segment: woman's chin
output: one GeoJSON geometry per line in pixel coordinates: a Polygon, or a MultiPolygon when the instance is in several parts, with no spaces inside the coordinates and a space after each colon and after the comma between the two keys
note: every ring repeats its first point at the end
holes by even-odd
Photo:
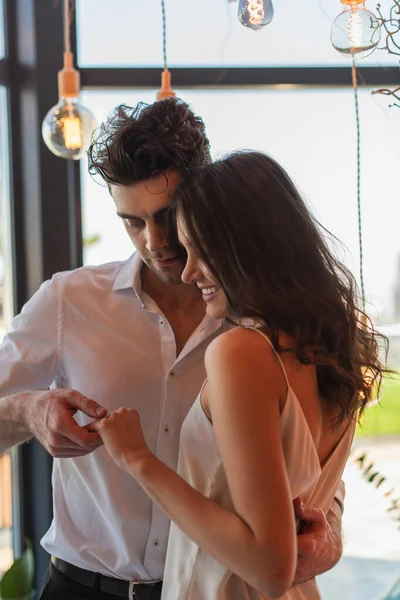
{"type": "Polygon", "coordinates": [[[213,306],[213,303],[209,303],[206,308],[206,312],[208,316],[214,319],[219,320],[224,318],[229,315],[228,314],[227,310],[225,308],[218,306],[213,306]]]}

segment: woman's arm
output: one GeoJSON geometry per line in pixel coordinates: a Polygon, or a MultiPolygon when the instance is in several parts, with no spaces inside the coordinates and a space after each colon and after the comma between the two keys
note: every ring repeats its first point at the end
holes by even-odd
{"type": "Polygon", "coordinates": [[[294,575],[296,556],[295,524],[280,435],[280,399],[286,395],[286,387],[280,367],[270,348],[258,334],[244,330],[235,330],[217,338],[210,346],[207,352],[206,364],[208,376],[207,397],[217,441],[226,472],[236,514],[205,498],[151,453],[145,444],[136,411],[122,409],[94,425],[114,460],[134,477],[152,499],[175,522],[179,528],[201,548],[265,595],[278,599],[290,587],[294,575]]]}

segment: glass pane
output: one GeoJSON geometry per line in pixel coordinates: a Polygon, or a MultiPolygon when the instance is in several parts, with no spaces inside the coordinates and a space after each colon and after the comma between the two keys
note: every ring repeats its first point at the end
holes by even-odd
{"type": "MultiPolygon", "coordinates": [[[[338,252],[358,275],[358,237],[356,187],[356,134],[353,91],[349,89],[255,90],[180,90],[179,95],[193,106],[194,110],[204,118],[214,157],[237,148],[261,149],[269,153],[283,164],[303,192],[320,221],[348,246],[338,252]]],[[[320,578],[324,600],[375,600],[400,575],[400,550],[398,525],[389,511],[390,499],[383,494],[391,489],[400,497],[400,411],[396,402],[400,392],[400,380],[385,381],[381,404],[367,410],[366,427],[358,430],[353,456],[345,470],[346,496],[343,526],[345,544],[343,557],[335,569],[320,578]],[[354,460],[363,449],[367,451],[369,459],[388,479],[378,490],[364,479],[354,460]]],[[[400,336],[399,294],[400,284],[399,262],[400,240],[398,229],[400,218],[400,205],[393,197],[398,177],[400,123],[398,109],[387,109],[387,99],[371,95],[369,89],[362,89],[359,96],[361,125],[362,205],[364,240],[364,271],[367,299],[376,322],[391,335],[391,365],[400,368],[400,336]]],[[[132,246],[117,216],[107,189],[94,182],[82,169],[84,232],[86,240],[85,264],[93,264],[126,258],[132,252],[132,246]]],[[[140,100],[153,102],[155,91],[91,91],[83,93],[82,100],[101,122],[111,109],[119,103],[134,104],[140,100]]]]}
{"type": "Polygon", "coordinates": [[[11,242],[10,201],[9,192],[9,159],[7,109],[7,97],[5,88],[0,88],[0,342],[11,322],[13,309],[11,242]]]}
{"type": "Polygon", "coordinates": [[[12,544],[11,535],[12,519],[11,508],[12,504],[11,499],[11,464],[10,455],[7,453],[0,456],[0,575],[9,568],[12,561],[12,544]]]}
{"type": "MultiPolygon", "coordinates": [[[[286,167],[293,178],[303,191],[321,222],[346,245],[348,252],[343,251],[343,257],[357,275],[359,259],[356,184],[356,134],[353,91],[349,89],[279,90],[259,90],[204,91],[180,90],[179,94],[204,118],[214,157],[238,148],[261,149],[271,154],[286,167]]],[[[397,166],[399,159],[398,138],[400,127],[397,108],[388,109],[386,98],[371,95],[369,88],[359,92],[362,148],[361,152],[364,270],[366,293],[370,308],[382,324],[400,323],[400,308],[398,299],[400,284],[400,238],[397,231],[400,214],[400,204],[393,201],[393,191],[397,186],[397,166]]],[[[122,226],[114,216],[114,206],[106,190],[84,173],[83,186],[85,236],[89,239],[98,234],[99,240],[86,248],[85,262],[97,263],[127,256],[131,249],[129,239],[122,234],[122,226]]],[[[134,104],[138,101],[153,102],[156,94],[152,91],[84,91],[82,95],[82,102],[93,111],[99,123],[117,103],[134,104]]]]}
{"type": "MultiPolygon", "coordinates": [[[[168,61],[170,66],[288,66],[349,65],[349,61],[339,55],[330,44],[330,29],[333,21],[343,8],[339,0],[309,0],[302,2],[295,0],[274,0],[275,15],[273,21],[261,31],[252,31],[242,26],[237,19],[238,1],[218,0],[166,0],[168,61]]],[[[143,3],[130,0],[76,0],[79,64],[86,67],[137,66],[162,66],[162,25],[160,0],[147,0],[143,3]]],[[[398,64],[398,59],[384,51],[376,50],[372,55],[361,61],[363,65],[398,64]]],[[[394,0],[380,0],[382,13],[387,19],[394,0]]],[[[369,10],[376,13],[375,3],[371,3],[369,10]]]]}
{"type": "MultiPolygon", "coordinates": [[[[10,207],[9,196],[9,184],[8,175],[9,163],[8,159],[9,153],[7,131],[8,127],[7,120],[7,97],[5,88],[0,87],[0,342],[11,322],[12,314],[12,284],[11,251],[10,207]]],[[[0,455],[0,573],[4,571],[10,566],[12,559],[12,548],[11,531],[12,527],[11,500],[11,473],[10,454],[0,455]]]]}
{"type": "MultiPolygon", "coordinates": [[[[394,498],[399,498],[400,486],[399,462],[400,458],[400,435],[393,437],[380,436],[371,438],[361,437],[356,438],[351,456],[345,470],[344,477],[346,488],[345,508],[343,518],[344,554],[338,564],[333,570],[319,578],[323,600],[390,600],[398,600],[399,587],[396,594],[388,595],[389,590],[394,587],[400,576],[400,566],[399,523],[395,520],[399,515],[397,510],[388,512],[394,498]],[[370,474],[377,471],[388,478],[378,489],[373,483],[369,483],[357,465],[356,459],[364,452],[368,453],[366,466],[373,462],[374,467],[370,474]]],[[[400,415],[398,407],[397,412],[389,411],[392,419],[399,419],[400,415]]],[[[380,409],[385,410],[385,404],[380,409]]]]}
{"type": "Polygon", "coordinates": [[[0,0],[0,58],[3,58],[5,55],[5,40],[4,19],[4,0],[0,0]]]}

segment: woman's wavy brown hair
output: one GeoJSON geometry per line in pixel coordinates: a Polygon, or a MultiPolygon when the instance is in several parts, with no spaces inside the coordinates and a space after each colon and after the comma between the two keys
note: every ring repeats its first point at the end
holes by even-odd
{"type": "Polygon", "coordinates": [[[205,127],[201,118],[195,115],[186,103],[174,97],[150,104],[140,103],[134,108],[124,105],[119,105],[94,134],[94,139],[88,151],[89,171],[91,175],[99,174],[108,184],[127,186],[150,178],[168,170],[178,171],[183,177],[195,170],[211,162],[208,140],[205,133],[205,127]]]}
{"type": "Polygon", "coordinates": [[[378,339],[387,351],[387,339],[376,332],[360,308],[356,282],[349,270],[332,254],[326,241],[334,237],[315,220],[287,173],[269,156],[256,152],[237,153],[204,168],[177,187],[174,203],[175,218],[181,219],[195,251],[224,288],[233,316],[240,318],[253,318],[263,323],[277,351],[294,351],[301,363],[316,364],[318,385],[321,396],[337,407],[335,425],[362,412],[370,399],[373,388],[379,387],[385,367],[381,364],[378,339]],[[294,341],[292,349],[279,347],[279,331],[285,331],[294,341]]]}

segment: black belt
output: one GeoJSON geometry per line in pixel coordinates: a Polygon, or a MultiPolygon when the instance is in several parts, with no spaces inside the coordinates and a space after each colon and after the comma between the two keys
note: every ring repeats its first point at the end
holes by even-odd
{"type": "Polygon", "coordinates": [[[55,568],[68,578],[80,584],[93,588],[99,581],[99,587],[102,592],[128,598],[131,600],[154,600],[159,600],[161,595],[162,581],[158,580],[143,582],[130,581],[109,577],[104,575],[80,568],[56,557],[52,556],[51,561],[55,568]]]}

